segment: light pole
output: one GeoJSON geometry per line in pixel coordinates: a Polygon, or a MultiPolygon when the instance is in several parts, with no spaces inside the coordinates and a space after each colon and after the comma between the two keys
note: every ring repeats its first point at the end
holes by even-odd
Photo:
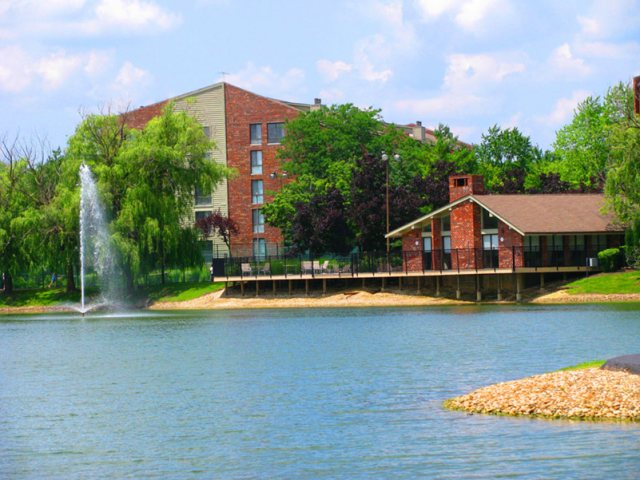
{"type": "MultiPolygon", "coordinates": [[[[389,156],[383,150],[381,158],[385,164],[386,170],[386,230],[387,236],[390,231],[390,225],[389,202],[389,156]]],[[[389,237],[386,238],[387,242],[386,247],[387,255],[390,250],[390,241],[389,237]]],[[[398,161],[400,159],[400,155],[396,152],[394,155],[394,160],[398,161]]]]}

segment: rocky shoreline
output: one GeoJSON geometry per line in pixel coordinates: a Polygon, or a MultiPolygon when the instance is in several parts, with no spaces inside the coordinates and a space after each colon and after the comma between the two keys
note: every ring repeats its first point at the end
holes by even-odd
{"type": "Polygon", "coordinates": [[[513,416],[526,416],[562,419],[630,421],[640,421],[640,376],[620,371],[611,371],[593,368],[578,370],[560,371],[485,387],[468,394],[446,401],[445,408],[473,413],[498,414],[513,416]]]}

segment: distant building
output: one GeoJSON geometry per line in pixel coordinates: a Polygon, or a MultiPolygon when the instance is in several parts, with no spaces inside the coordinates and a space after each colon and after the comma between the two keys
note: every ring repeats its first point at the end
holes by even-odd
{"type": "Polygon", "coordinates": [[[449,178],[450,203],[389,233],[388,237],[402,238],[403,252],[407,252],[404,268],[409,271],[424,270],[515,269],[544,269],[573,267],[584,268],[588,258],[596,257],[598,252],[608,248],[619,247],[624,241],[622,226],[614,224],[613,214],[603,214],[604,196],[599,194],[511,195],[486,195],[482,175],[462,175],[449,178]]]}
{"type": "MultiPolygon", "coordinates": [[[[272,199],[266,192],[280,190],[283,180],[276,154],[285,133],[284,122],[295,118],[299,113],[321,108],[321,99],[316,99],[312,105],[267,98],[223,82],[130,112],[126,118],[130,127],[141,129],[153,118],[159,115],[168,101],[175,101],[176,109],[188,111],[203,125],[206,133],[216,144],[217,148],[211,152],[211,157],[221,164],[237,170],[239,176],[217,187],[213,195],[209,192],[195,192],[194,220],[217,210],[238,222],[240,232],[231,239],[233,253],[237,256],[275,254],[282,245],[282,238],[278,229],[265,225],[261,207],[272,199]],[[187,102],[193,98],[197,102],[187,102]]],[[[202,251],[207,263],[213,257],[228,254],[226,245],[217,237],[204,242],[202,251]]],[[[432,133],[421,126],[419,121],[417,125],[398,126],[408,135],[420,141],[427,141],[432,133]]]]}

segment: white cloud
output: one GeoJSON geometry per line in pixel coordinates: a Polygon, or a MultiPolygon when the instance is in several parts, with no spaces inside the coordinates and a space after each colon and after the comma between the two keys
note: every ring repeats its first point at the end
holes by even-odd
{"type": "Polygon", "coordinates": [[[114,56],[112,52],[97,51],[93,51],[89,53],[87,61],[84,69],[85,73],[91,77],[98,76],[106,72],[111,65],[113,60],[113,56],[114,56]]]}
{"type": "Polygon", "coordinates": [[[640,21],[640,9],[637,1],[633,0],[594,0],[587,10],[586,15],[578,15],[577,19],[582,27],[582,34],[588,37],[594,37],[603,38],[616,37],[627,32],[637,32],[638,24],[640,21]]]}
{"type": "Polygon", "coordinates": [[[48,57],[38,60],[33,66],[33,71],[43,79],[45,87],[49,89],[53,89],[61,87],[74,73],[81,65],[83,59],[78,56],[67,56],[62,52],[58,52],[48,57]]]}
{"type": "Polygon", "coordinates": [[[155,30],[165,30],[180,24],[181,16],[161,7],[152,0],[46,0],[4,0],[4,4],[0,3],[0,15],[3,11],[8,26],[4,31],[0,31],[0,37],[28,37],[52,35],[68,37],[88,35],[95,35],[116,31],[122,33],[136,35],[155,30]]]}
{"type": "Polygon", "coordinates": [[[453,90],[474,91],[482,90],[487,84],[500,83],[504,77],[511,74],[523,72],[526,69],[524,63],[516,62],[501,61],[496,58],[486,54],[471,55],[461,54],[454,54],[447,57],[448,65],[447,72],[444,78],[444,85],[448,88],[453,90]]]}
{"type": "Polygon", "coordinates": [[[550,114],[536,117],[539,122],[549,124],[556,126],[566,123],[573,114],[574,110],[578,104],[587,98],[592,93],[582,90],[574,91],[571,98],[562,98],[557,101],[554,109],[550,114]]]}
{"type": "Polygon", "coordinates": [[[148,83],[151,77],[148,71],[135,67],[130,61],[126,61],[121,68],[116,79],[116,84],[126,88],[136,87],[148,83]]]}
{"type": "Polygon", "coordinates": [[[329,81],[334,81],[343,73],[352,71],[352,65],[346,63],[342,61],[332,62],[323,59],[317,62],[317,69],[325,79],[329,81]]]}
{"type": "Polygon", "coordinates": [[[379,81],[385,83],[393,74],[392,69],[377,70],[371,58],[373,56],[375,57],[386,56],[385,48],[388,48],[383,35],[376,34],[358,42],[356,45],[354,60],[355,67],[358,71],[361,78],[371,82],[379,81]]]}
{"type": "Polygon", "coordinates": [[[581,75],[586,75],[592,72],[592,68],[584,63],[584,60],[574,57],[571,51],[569,44],[565,43],[555,49],[552,53],[549,61],[551,66],[562,73],[565,73],[581,75]]]}
{"type": "Polygon", "coordinates": [[[583,33],[591,36],[595,36],[600,34],[602,30],[601,25],[596,18],[585,17],[583,16],[578,16],[578,22],[582,25],[582,29],[583,33]]]}
{"type": "Polygon", "coordinates": [[[226,81],[245,89],[257,91],[262,91],[274,93],[287,93],[290,89],[299,87],[304,81],[304,73],[301,69],[293,68],[289,70],[284,74],[280,74],[274,71],[271,66],[257,67],[252,62],[248,62],[245,69],[233,74],[227,76],[226,81]]]}
{"type": "Polygon", "coordinates": [[[497,10],[498,6],[498,0],[470,0],[470,1],[463,3],[458,14],[455,16],[456,23],[463,28],[469,30],[473,30],[484,21],[490,12],[497,10]]]}
{"type": "Polygon", "coordinates": [[[423,21],[430,21],[435,19],[444,13],[455,10],[460,4],[460,0],[415,0],[415,5],[421,14],[423,21]]]}
{"type": "Polygon", "coordinates": [[[154,3],[135,0],[104,0],[95,8],[96,20],[86,25],[95,25],[97,31],[111,27],[129,29],[133,29],[154,26],[164,30],[172,27],[179,23],[180,19],[179,15],[173,14],[166,11],[154,3]]]}
{"type": "Polygon", "coordinates": [[[0,88],[5,91],[16,93],[23,91],[29,86],[32,80],[31,71],[31,58],[29,54],[17,46],[9,46],[0,51],[0,88]]]}

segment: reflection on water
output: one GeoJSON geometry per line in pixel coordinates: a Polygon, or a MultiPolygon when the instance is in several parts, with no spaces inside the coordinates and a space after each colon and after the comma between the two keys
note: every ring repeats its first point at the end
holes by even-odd
{"type": "Polygon", "coordinates": [[[13,316],[0,317],[0,478],[113,478],[151,476],[163,478],[449,478],[513,476],[524,478],[636,478],[640,470],[640,425],[554,421],[473,415],[441,409],[443,400],[492,383],[515,379],[586,361],[637,352],[640,329],[639,305],[551,307],[487,307],[217,311],[116,314],[13,316]]]}

